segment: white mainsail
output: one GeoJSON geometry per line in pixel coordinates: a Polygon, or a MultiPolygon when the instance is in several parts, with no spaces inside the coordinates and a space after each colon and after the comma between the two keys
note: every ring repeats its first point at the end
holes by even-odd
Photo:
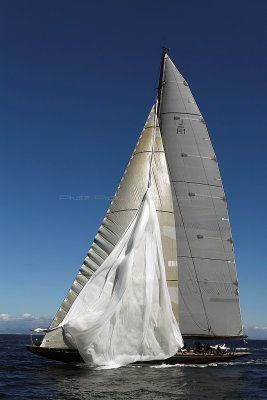
{"type": "MultiPolygon", "coordinates": [[[[154,127],[154,108],[150,114],[116,192],[108,210],[85,260],[76,277],[69,291],[53,321],[50,328],[57,326],[67,314],[74,301],[92,275],[104,262],[121,238],[139,208],[147,188],[152,148],[154,127]]],[[[169,177],[159,128],[156,126],[154,151],[152,162],[152,173],[151,194],[156,208],[160,229],[167,283],[172,303],[172,308],[175,316],[178,321],[178,275],[176,246],[175,225],[169,177]]],[[[41,347],[71,347],[71,343],[64,336],[61,328],[46,334],[41,347]]]]}
{"type": "Polygon", "coordinates": [[[226,201],[217,161],[203,117],[194,99],[187,83],[166,53],[163,57],[159,115],[160,127],[172,186],[176,226],[176,231],[179,274],[179,315],[180,327],[183,337],[239,337],[244,336],[240,313],[238,287],[232,238],[226,201]]]}

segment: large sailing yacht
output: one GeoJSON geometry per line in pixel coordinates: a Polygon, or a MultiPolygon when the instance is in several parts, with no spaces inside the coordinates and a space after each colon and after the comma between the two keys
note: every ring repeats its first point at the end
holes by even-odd
{"type": "MultiPolygon", "coordinates": [[[[160,78],[156,105],[152,109],[111,203],[85,259],[72,285],[46,333],[40,346],[26,346],[32,352],[50,358],[67,362],[77,362],[85,360],[81,355],[75,341],[70,341],[64,329],[64,324],[84,293],[86,286],[90,280],[103,266],[115,251],[142,207],[149,182],[160,230],[162,253],[169,296],[173,314],[178,322],[182,338],[195,340],[240,338],[244,337],[240,311],[238,285],[232,239],[226,200],[216,156],[202,115],[193,97],[188,84],[172,62],[164,47],[162,55],[160,78]]],[[[250,353],[233,353],[229,354],[179,354],[163,359],[155,355],[150,359],[137,358],[137,362],[167,363],[203,363],[223,361],[248,355],[250,353]]]]}

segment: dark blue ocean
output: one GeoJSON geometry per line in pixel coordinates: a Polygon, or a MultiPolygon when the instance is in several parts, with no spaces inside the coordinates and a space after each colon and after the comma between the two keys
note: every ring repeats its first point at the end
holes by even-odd
{"type": "MultiPolygon", "coordinates": [[[[29,337],[25,335],[0,335],[0,398],[16,400],[39,399],[62,399],[66,400],[103,399],[142,399],[146,400],[185,399],[213,399],[217,400],[248,399],[267,399],[267,341],[248,340],[248,350],[254,354],[247,358],[223,364],[182,366],[136,367],[130,366],[114,369],[92,368],[83,364],[77,365],[69,365],[39,357],[28,352],[25,348],[25,344],[29,344],[29,337]]],[[[243,348],[242,343],[238,345],[243,348]]]]}

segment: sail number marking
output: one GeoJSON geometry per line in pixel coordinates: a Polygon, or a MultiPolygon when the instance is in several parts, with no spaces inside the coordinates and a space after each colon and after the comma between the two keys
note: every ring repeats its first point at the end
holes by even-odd
{"type": "Polygon", "coordinates": [[[186,132],[184,127],[184,123],[183,123],[184,121],[179,117],[175,117],[173,118],[179,120],[179,122],[177,128],[177,134],[185,135],[186,132]]]}
{"type": "Polygon", "coordinates": [[[177,130],[177,134],[185,135],[186,133],[185,128],[182,126],[178,126],[177,130]]]}

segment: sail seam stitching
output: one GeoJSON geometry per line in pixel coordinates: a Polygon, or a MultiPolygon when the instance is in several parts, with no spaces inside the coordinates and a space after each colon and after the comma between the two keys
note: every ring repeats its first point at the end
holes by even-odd
{"type": "MultiPolygon", "coordinates": [[[[151,153],[153,152],[150,150],[145,150],[143,151],[135,152],[134,151],[133,156],[138,154],[147,153],[151,153]]],[[[164,151],[157,150],[152,153],[165,153],[164,152],[164,151]]]]}
{"type": "Polygon", "coordinates": [[[193,184],[207,186],[217,187],[222,188],[222,186],[220,185],[218,185],[207,183],[194,182],[182,180],[175,180],[172,182],[177,183],[182,183],[193,184]]]}
{"type": "Polygon", "coordinates": [[[219,259],[215,258],[216,259],[212,258],[204,257],[199,257],[183,256],[178,256],[178,258],[191,258],[203,260],[207,260],[218,261],[230,262],[234,263],[234,261],[230,260],[219,259]]]}
{"type": "MultiPolygon", "coordinates": [[[[122,210],[111,211],[108,213],[109,215],[114,213],[123,212],[132,211],[136,211],[139,209],[120,209],[122,210]]],[[[161,212],[173,214],[175,213],[173,211],[163,210],[156,209],[157,212],[161,212]]]]}
{"type": "Polygon", "coordinates": [[[169,112],[164,112],[160,113],[163,115],[168,114],[179,114],[188,115],[192,115],[202,117],[202,114],[189,113],[185,112],[171,111],[169,112]]]}

